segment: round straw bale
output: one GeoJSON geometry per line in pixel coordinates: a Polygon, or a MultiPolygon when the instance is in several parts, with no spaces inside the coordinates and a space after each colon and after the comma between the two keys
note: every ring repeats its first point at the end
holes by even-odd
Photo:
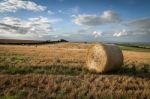
{"type": "Polygon", "coordinates": [[[87,61],[86,59],[87,66],[89,70],[93,70],[99,73],[104,73],[110,71],[116,70],[122,66],[123,62],[123,56],[122,52],[116,45],[110,44],[96,44],[94,45],[90,48],[89,48],[87,56],[87,61]]]}

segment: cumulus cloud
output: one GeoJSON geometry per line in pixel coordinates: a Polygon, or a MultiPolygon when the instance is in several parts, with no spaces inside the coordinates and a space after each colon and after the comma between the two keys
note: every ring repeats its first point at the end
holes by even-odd
{"type": "Polygon", "coordinates": [[[134,20],[128,22],[127,25],[128,26],[131,28],[132,28],[133,33],[143,34],[147,34],[150,35],[150,18],[144,18],[140,19],[134,20]]]}
{"type": "Polygon", "coordinates": [[[150,36],[150,18],[140,18],[142,19],[131,20],[125,23],[125,26],[129,29],[125,30],[125,29],[120,32],[116,33],[115,32],[113,36],[119,37],[122,36],[150,36]]]}
{"type": "Polygon", "coordinates": [[[6,12],[15,12],[19,9],[24,9],[32,11],[43,11],[47,8],[44,6],[42,6],[35,3],[31,1],[19,0],[4,0],[0,2],[0,11],[1,13],[6,12]]]}
{"type": "Polygon", "coordinates": [[[119,37],[128,36],[129,37],[134,36],[138,37],[136,36],[145,36],[148,35],[146,36],[150,35],[149,32],[150,34],[150,32],[146,30],[141,30],[139,29],[135,30],[137,29],[131,30],[131,29],[127,31],[128,30],[123,29],[122,31],[114,33],[113,36],[115,37],[119,37]]]}
{"type": "Polygon", "coordinates": [[[93,31],[93,33],[91,34],[93,34],[95,38],[102,36],[102,33],[104,32],[98,31],[93,31]]]}
{"type": "Polygon", "coordinates": [[[121,32],[115,33],[114,32],[113,36],[118,37],[123,36],[127,36],[128,34],[126,30],[124,28],[121,32]]]}
{"type": "Polygon", "coordinates": [[[96,26],[108,23],[115,23],[120,22],[120,18],[116,12],[109,10],[105,11],[101,14],[103,15],[97,16],[97,15],[83,14],[76,16],[73,21],[75,24],[81,25],[92,26],[96,26]]]}
{"type": "Polygon", "coordinates": [[[52,31],[53,30],[51,26],[50,20],[48,18],[40,16],[40,17],[35,18],[31,18],[27,19],[30,21],[26,23],[28,27],[30,27],[32,31],[39,33],[47,33],[52,31]]]}
{"type": "Polygon", "coordinates": [[[143,19],[132,20],[127,23],[128,26],[136,27],[137,28],[141,28],[150,29],[150,18],[141,18],[143,19]]]}
{"type": "Polygon", "coordinates": [[[0,25],[0,35],[4,35],[2,36],[7,35],[5,36],[12,35],[31,35],[33,34],[39,36],[46,34],[47,34],[53,31],[53,29],[50,22],[48,18],[40,16],[41,17],[31,18],[27,19],[29,20],[22,20],[18,18],[10,17],[6,17],[2,19],[1,18],[0,25]]]}

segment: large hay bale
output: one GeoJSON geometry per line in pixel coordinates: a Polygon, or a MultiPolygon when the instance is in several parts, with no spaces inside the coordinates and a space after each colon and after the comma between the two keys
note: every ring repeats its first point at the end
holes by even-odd
{"type": "Polygon", "coordinates": [[[95,44],[95,45],[91,47],[88,51],[87,58],[87,66],[89,70],[93,70],[99,73],[104,73],[110,71],[116,70],[122,66],[123,62],[123,56],[122,51],[115,45],[109,44],[105,45],[107,44],[95,44]]]}

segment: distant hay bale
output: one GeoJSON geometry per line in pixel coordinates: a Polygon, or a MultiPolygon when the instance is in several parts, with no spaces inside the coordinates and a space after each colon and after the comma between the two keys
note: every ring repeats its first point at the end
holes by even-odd
{"type": "Polygon", "coordinates": [[[93,70],[99,73],[104,73],[110,71],[116,70],[122,66],[123,62],[123,56],[122,51],[115,45],[109,44],[105,45],[107,44],[95,44],[95,45],[90,48],[89,48],[87,56],[87,61],[86,61],[88,69],[91,70],[93,70]]]}

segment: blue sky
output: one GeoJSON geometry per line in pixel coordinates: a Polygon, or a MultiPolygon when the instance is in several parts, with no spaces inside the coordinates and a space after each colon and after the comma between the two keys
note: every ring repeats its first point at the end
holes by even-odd
{"type": "Polygon", "coordinates": [[[150,0],[0,0],[0,39],[22,39],[45,40],[57,40],[62,38],[66,39],[70,41],[96,41],[119,42],[150,42],[150,5],[150,0]]]}

